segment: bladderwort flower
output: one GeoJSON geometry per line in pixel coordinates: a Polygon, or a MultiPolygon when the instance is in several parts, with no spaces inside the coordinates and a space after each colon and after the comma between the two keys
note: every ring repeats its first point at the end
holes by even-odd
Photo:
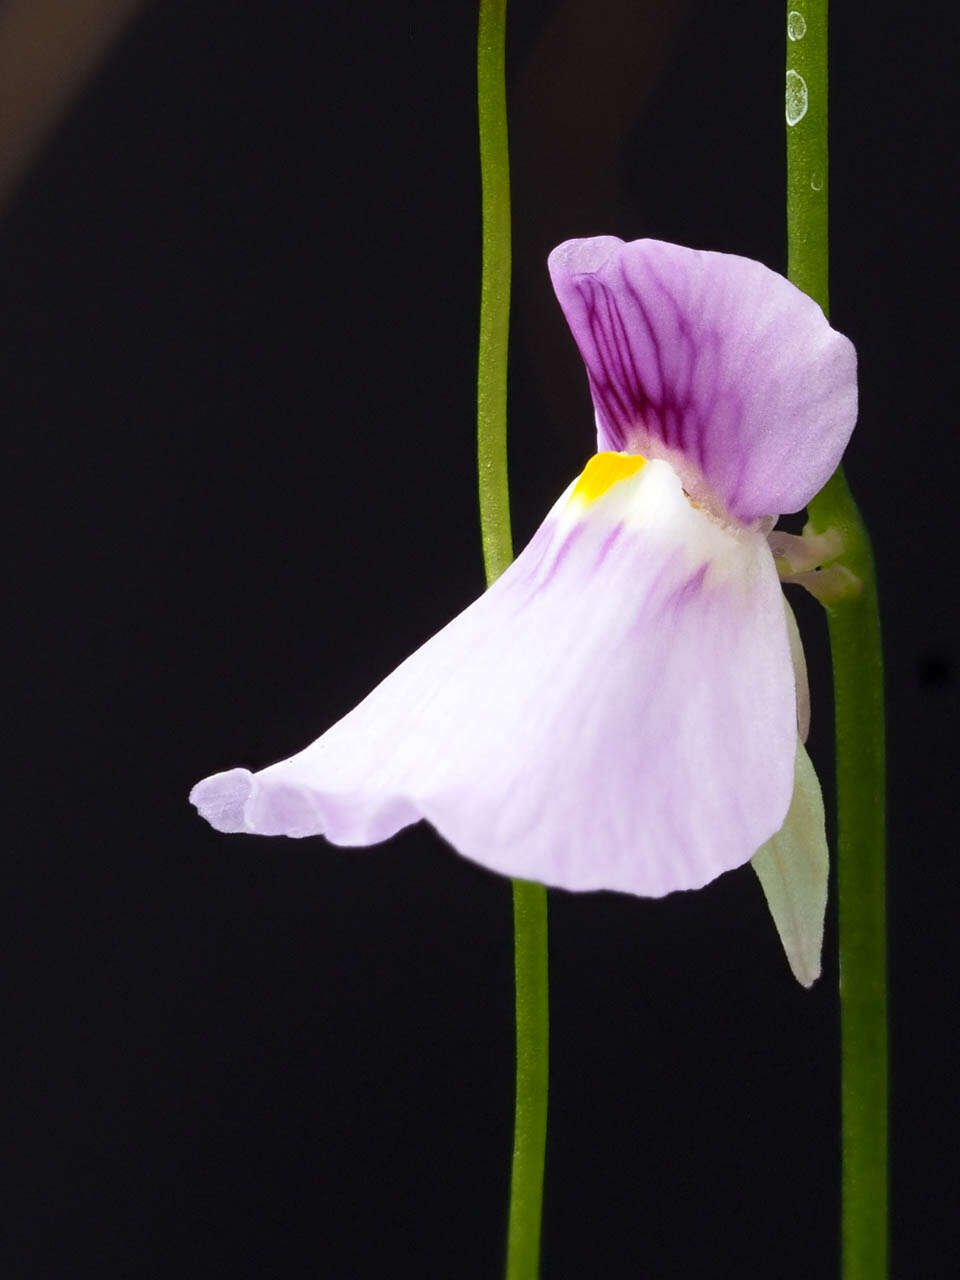
{"type": "Polygon", "coordinates": [[[360,704],[300,753],[256,773],[237,767],[197,783],[190,800],[218,831],[324,837],[338,845],[369,845],[424,817],[459,853],[499,873],[570,890],[611,889],[650,897],[698,887],[753,859],[792,968],[806,986],[819,974],[827,873],[823,807],[815,773],[802,745],[809,708],[802,652],[768,539],[778,514],[800,510],[836,468],[856,420],[856,359],[852,343],[832,329],[817,304],[757,261],[654,241],[600,237],[561,244],[548,259],[553,285],[586,364],[596,415],[598,451],[561,495],[526,548],[482,596],[388,675],[360,704]]]}

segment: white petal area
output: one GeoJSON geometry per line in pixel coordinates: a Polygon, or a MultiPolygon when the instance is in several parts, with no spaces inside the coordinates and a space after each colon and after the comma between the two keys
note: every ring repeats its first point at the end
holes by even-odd
{"type": "Polygon", "coordinates": [[[811,709],[808,675],[804,649],[802,640],[793,610],[788,601],[784,598],[790,650],[794,673],[797,704],[797,729],[800,742],[805,744],[809,733],[811,709]]]}
{"type": "Polygon", "coordinates": [[[825,912],[828,892],[829,860],[822,795],[816,772],[802,743],[797,743],[794,792],[787,816],[781,829],[757,851],[752,860],[792,972],[802,985],[809,988],[820,975],[825,912]]]}
{"type": "Polygon", "coordinates": [[[362,703],[304,751],[255,775],[236,769],[198,783],[190,799],[221,830],[302,836],[321,833],[337,844],[363,845],[377,842],[423,816],[461,853],[495,871],[569,889],[612,889],[653,896],[700,886],[743,862],[782,825],[792,793],[796,732],[794,686],[782,594],[770,550],[760,533],[724,528],[689,502],[674,471],[664,461],[651,461],[589,502],[571,484],[523,553],[487,592],[387,677],[362,703]]]}

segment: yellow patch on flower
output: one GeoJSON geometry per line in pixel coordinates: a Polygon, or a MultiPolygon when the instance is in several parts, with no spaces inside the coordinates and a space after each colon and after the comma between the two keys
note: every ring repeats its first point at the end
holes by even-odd
{"type": "Polygon", "coordinates": [[[646,460],[642,455],[610,451],[596,453],[589,461],[575,484],[571,497],[577,498],[586,503],[592,503],[618,482],[635,474],[645,465],[646,460]]]}

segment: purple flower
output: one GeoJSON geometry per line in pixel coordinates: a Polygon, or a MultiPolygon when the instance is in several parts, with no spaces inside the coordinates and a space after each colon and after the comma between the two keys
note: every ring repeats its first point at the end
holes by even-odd
{"type": "Polygon", "coordinates": [[[825,880],[822,806],[815,776],[798,739],[798,697],[784,597],[767,538],[777,513],[801,508],[837,466],[856,417],[855,352],[808,297],[756,261],[656,242],[599,237],[558,246],[548,261],[554,287],[585,361],[596,411],[599,451],[563,493],[518,559],[480,598],[398,667],[362,703],[299,754],[255,774],[237,768],[205,779],[190,794],[201,814],[219,831],[325,837],[341,845],[369,845],[424,817],[461,853],[498,872],[569,889],[611,889],[652,896],[703,885],[761,852],[757,866],[780,931],[801,936],[790,962],[804,982],[817,966],[825,880]]]}

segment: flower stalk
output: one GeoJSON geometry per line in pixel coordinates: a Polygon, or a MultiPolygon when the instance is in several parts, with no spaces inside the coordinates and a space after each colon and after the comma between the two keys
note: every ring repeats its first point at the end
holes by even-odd
{"type": "MultiPolygon", "coordinates": [[[[844,1280],[882,1280],[888,1273],[888,1190],[887,1103],[888,1081],[885,885],[885,775],[883,667],[875,572],[869,535],[840,467],[808,506],[812,534],[835,530],[843,541],[843,566],[860,581],[860,590],[826,602],[834,677],[838,827],[837,841],[841,1043],[841,1120],[842,1130],[841,1273],[844,1280]]],[[[788,0],[786,109],[788,276],[828,311],[828,0],[788,0]]]]}
{"type": "MultiPolygon", "coordinates": [[[[477,449],[480,520],[485,571],[488,586],[505,570],[513,558],[509,501],[506,424],[511,262],[510,190],[505,71],[506,0],[480,0],[477,55],[478,116],[482,194],[482,261],[477,393],[477,449]]],[[[549,1010],[548,991],[547,898],[543,885],[513,880],[515,952],[516,1050],[515,1127],[511,1174],[506,1267],[507,1280],[537,1280],[539,1264],[548,1091],[549,1010]]]]}
{"type": "Polygon", "coordinates": [[[505,46],[506,0],[479,0],[477,70],[479,143],[482,190],[482,257],[477,392],[477,452],[481,534],[485,571],[488,586],[504,571],[513,559],[509,498],[506,422],[507,414],[507,375],[511,279],[511,225],[509,160],[505,80],[505,46]]]}

